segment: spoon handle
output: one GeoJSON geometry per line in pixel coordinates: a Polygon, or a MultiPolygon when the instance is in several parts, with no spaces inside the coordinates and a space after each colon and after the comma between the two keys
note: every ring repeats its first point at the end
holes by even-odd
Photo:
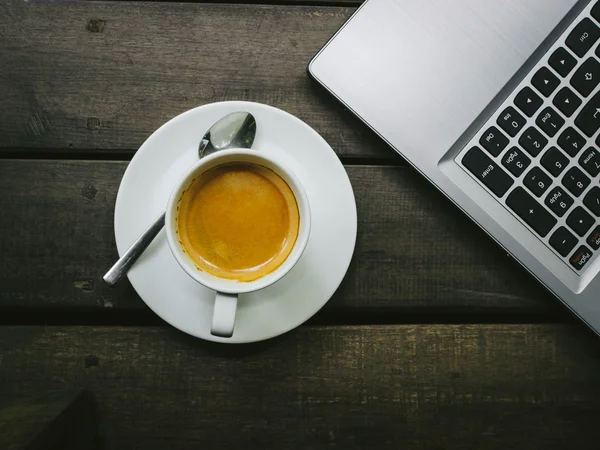
{"type": "Polygon", "coordinates": [[[139,257],[153,240],[163,227],[165,222],[165,212],[163,212],[159,218],[139,237],[104,276],[103,278],[106,283],[111,286],[118,282],[129,270],[139,257]]]}

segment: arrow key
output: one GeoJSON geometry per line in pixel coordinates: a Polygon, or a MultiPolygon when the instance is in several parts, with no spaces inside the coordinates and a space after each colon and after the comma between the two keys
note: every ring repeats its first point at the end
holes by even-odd
{"type": "Polygon", "coordinates": [[[570,81],[570,83],[582,96],[587,97],[600,82],[600,63],[594,57],[590,57],[577,69],[570,81]]]}
{"type": "Polygon", "coordinates": [[[559,86],[560,82],[559,78],[554,75],[547,67],[542,67],[532,76],[531,82],[536,89],[542,93],[545,97],[549,97],[555,90],[559,86]]]}
{"type": "Polygon", "coordinates": [[[515,105],[528,117],[532,117],[542,105],[543,101],[541,97],[534,92],[530,87],[524,87],[516,96],[514,100],[515,105]]]}
{"type": "Polygon", "coordinates": [[[582,103],[582,101],[572,90],[567,87],[564,87],[556,94],[553,100],[553,104],[567,117],[571,117],[573,114],[582,103]]]}
{"type": "Polygon", "coordinates": [[[577,60],[563,47],[559,47],[558,49],[553,52],[548,61],[549,65],[558,73],[563,77],[567,76],[577,64],[577,60]]]}

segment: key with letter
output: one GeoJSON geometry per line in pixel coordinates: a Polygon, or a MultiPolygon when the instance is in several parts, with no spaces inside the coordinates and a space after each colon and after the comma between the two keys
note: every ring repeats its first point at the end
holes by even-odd
{"type": "Polygon", "coordinates": [[[597,176],[600,172],[600,153],[593,147],[589,147],[581,156],[579,159],[579,163],[581,167],[583,167],[588,174],[593,177],[597,176]]]}
{"type": "Polygon", "coordinates": [[[516,135],[522,128],[526,123],[526,119],[513,108],[514,107],[508,106],[500,115],[497,120],[498,125],[507,133],[512,137],[516,136],[516,135]]]}
{"type": "Polygon", "coordinates": [[[502,158],[502,165],[510,171],[515,177],[519,177],[529,165],[531,161],[518,147],[514,146],[505,153],[502,158]]]}
{"type": "Polygon", "coordinates": [[[536,124],[550,137],[554,137],[561,127],[565,124],[565,120],[560,116],[560,114],[550,107],[546,107],[540,114],[536,120],[536,124]]]}
{"type": "Polygon", "coordinates": [[[515,181],[509,175],[481,150],[477,147],[472,147],[465,155],[462,160],[463,165],[497,196],[502,197],[515,181]]]}
{"type": "Polygon", "coordinates": [[[562,217],[567,212],[574,202],[573,198],[568,195],[560,186],[555,186],[550,192],[546,198],[545,203],[557,216],[562,217]]]}
{"type": "Polygon", "coordinates": [[[580,271],[585,265],[592,257],[592,252],[585,246],[580,246],[576,252],[572,255],[569,261],[574,268],[580,271]]]}
{"type": "Polygon", "coordinates": [[[494,156],[498,156],[504,149],[509,143],[509,139],[505,136],[496,127],[492,126],[481,136],[479,142],[488,152],[494,156]]]}
{"type": "Polygon", "coordinates": [[[576,25],[569,35],[566,40],[566,44],[577,56],[582,57],[594,44],[600,37],[600,30],[598,26],[594,24],[590,18],[584,18],[580,23],[576,25]]]}

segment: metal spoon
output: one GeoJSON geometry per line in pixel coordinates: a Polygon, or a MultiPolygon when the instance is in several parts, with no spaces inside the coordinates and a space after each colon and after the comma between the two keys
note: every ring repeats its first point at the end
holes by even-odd
{"type": "MultiPolygon", "coordinates": [[[[211,126],[200,142],[198,148],[198,155],[199,159],[214,152],[230,148],[251,148],[256,134],[256,120],[249,112],[234,112],[224,117],[211,126]]],[[[159,218],[142,234],[120,258],[110,270],[102,277],[106,283],[112,286],[124,276],[164,226],[165,220],[165,211],[159,218]]]]}

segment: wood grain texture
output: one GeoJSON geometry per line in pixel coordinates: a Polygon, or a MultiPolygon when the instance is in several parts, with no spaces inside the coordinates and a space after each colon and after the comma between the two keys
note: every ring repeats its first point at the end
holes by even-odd
{"type": "Polygon", "coordinates": [[[8,107],[0,109],[0,148],[88,149],[134,151],[157,128],[171,118],[193,107],[222,100],[247,100],[270,104],[294,114],[316,129],[340,155],[374,157],[400,161],[399,157],[347,112],[309,80],[305,70],[309,60],[353,12],[353,8],[131,2],[28,2],[9,0],[0,3],[0,96],[8,107]]]}
{"type": "MultiPolygon", "coordinates": [[[[359,218],[357,243],[354,258],[344,282],[327,307],[328,311],[435,312],[478,312],[554,314],[558,310],[557,303],[445,199],[408,167],[347,166],[355,194],[359,218]]],[[[0,192],[11,192],[0,198],[0,305],[7,307],[51,307],[140,309],[145,307],[126,280],[114,288],[106,287],[101,277],[117,258],[113,228],[114,204],[119,184],[127,162],[77,161],[1,160],[0,165],[0,192]]]]}
{"type": "Polygon", "coordinates": [[[0,448],[4,450],[67,450],[94,449],[97,442],[97,424],[96,409],[93,397],[89,392],[78,390],[72,391],[58,391],[17,396],[10,394],[11,398],[0,398],[0,448]]]}
{"type": "Polygon", "coordinates": [[[275,340],[248,346],[220,346],[189,338],[170,328],[0,327],[0,392],[28,393],[43,389],[87,388],[98,401],[100,423],[107,449],[259,448],[264,449],[465,449],[507,450],[597,449],[597,430],[600,419],[600,347],[598,341],[578,326],[548,325],[423,325],[412,326],[301,328],[275,340]]]}
{"type": "MultiPolygon", "coordinates": [[[[351,6],[356,7],[362,4],[363,0],[245,0],[243,4],[258,4],[262,5],[267,4],[280,5],[319,6],[351,6]]],[[[191,0],[186,3],[236,3],[236,0],[220,0],[216,1],[198,0],[191,0]]],[[[178,0],[143,0],[147,2],[178,2],[178,0]]],[[[80,0],[83,1],[111,1],[118,2],[129,1],[127,0],[80,0]]],[[[31,1],[36,1],[41,2],[49,0],[28,0],[31,1]]]]}

